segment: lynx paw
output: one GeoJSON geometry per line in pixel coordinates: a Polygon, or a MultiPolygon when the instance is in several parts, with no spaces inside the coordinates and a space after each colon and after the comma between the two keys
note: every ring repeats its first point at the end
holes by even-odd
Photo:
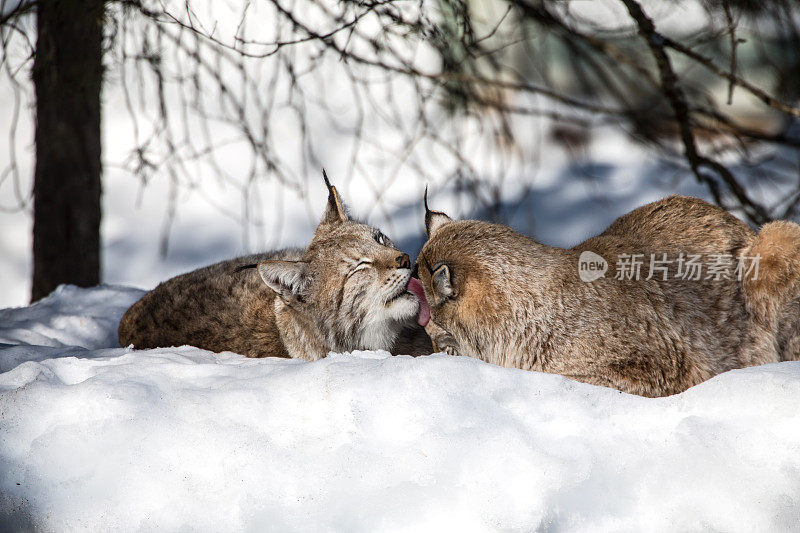
{"type": "Polygon", "coordinates": [[[447,346],[442,349],[438,350],[452,356],[457,356],[458,354],[456,351],[455,347],[451,346],[447,346]]]}
{"type": "Polygon", "coordinates": [[[434,353],[444,352],[449,355],[458,355],[456,348],[456,342],[454,337],[450,333],[446,331],[431,320],[425,327],[426,331],[431,339],[433,345],[434,353]]]}

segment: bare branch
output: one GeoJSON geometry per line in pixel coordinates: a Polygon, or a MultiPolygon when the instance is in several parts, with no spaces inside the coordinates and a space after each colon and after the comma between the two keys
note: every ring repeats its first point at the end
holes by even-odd
{"type": "Polygon", "coordinates": [[[664,39],[656,30],[652,21],[644,12],[636,0],[621,0],[636,23],[640,34],[645,39],[658,67],[662,88],[672,108],[679,126],[686,157],[692,170],[699,182],[708,184],[715,197],[719,198],[718,188],[712,177],[702,171],[705,169],[711,170],[724,181],[739,202],[745,213],[753,222],[761,225],[771,219],[765,209],[753,201],[742,186],[728,169],[719,163],[700,154],[697,149],[696,142],[692,129],[689,111],[683,91],[680,87],[670,60],[664,49],[665,45],[664,39]]]}

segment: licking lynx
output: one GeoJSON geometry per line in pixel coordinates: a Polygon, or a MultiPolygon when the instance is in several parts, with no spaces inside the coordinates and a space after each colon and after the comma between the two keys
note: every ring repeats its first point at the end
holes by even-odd
{"type": "Polygon", "coordinates": [[[330,193],[326,211],[307,250],[291,249],[247,256],[215,264],[168,280],[149,292],[126,312],[118,328],[121,346],[132,345],[137,348],[153,348],[187,344],[217,352],[230,351],[251,357],[278,356],[317,360],[331,352],[377,349],[413,355],[431,353],[430,341],[416,318],[425,311],[418,301],[423,292],[418,280],[412,279],[409,257],[403,253],[379,230],[350,218],[337,191],[324,177],[330,193]]]}
{"type": "Polygon", "coordinates": [[[728,369],[800,358],[800,225],[783,221],[768,223],[757,233],[725,211],[696,198],[672,197],[639,208],[617,219],[606,231],[569,250],[546,246],[507,227],[478,221],[454,221],[441,212],[426,209],[427,240],[416,262],[431,312],[426,328],[437,350],[474,357],[503,366],[557,373],[577,380],[647,396],[675,394],[728,369]],[[698,279],[681,277],[679,261],[691,255],[703,258],[728,257],[733,265],[745,259],[758,262],[757,272],[741,278],[732,269],[728,277],[704,274],[698,279]],[[579,277],[579,257],[588,251],[607,265],[608,271],[587,282],[579,277]],[[626,276],[617,258],[641,257],[641,277],[626,276]],[[650,270],[661,260],[654,276],[650,270]]]}

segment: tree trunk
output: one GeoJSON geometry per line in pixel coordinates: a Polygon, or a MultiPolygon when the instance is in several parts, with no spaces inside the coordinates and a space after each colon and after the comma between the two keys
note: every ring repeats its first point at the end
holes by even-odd
{"type": "Polygon", "coordinates": [[[32,301],[45,296],[62,283],[90,286],[98,284],[100,277],[101,153],[100,129],[102,69],[102,37],[104,14],[104,0],[37,0],[37,43],[33,69],[36,98],[36,109],[33,250],[33,272],[32,301]]]}

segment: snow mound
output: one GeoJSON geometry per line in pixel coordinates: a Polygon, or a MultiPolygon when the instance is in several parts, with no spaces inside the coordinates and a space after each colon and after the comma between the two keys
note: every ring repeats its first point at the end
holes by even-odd
{"type": "Polygon", "coordinates": [[[547,374],[504,369],[472,359],[439,355],[413,359],[378,351],[335,354],[313,363],[273,358],[247,359],[232,353],[216,354],[190,347],[137,351],[115,347],[116,319],[141,292],[107,287],[85,290],[66,287],[38,305],[0,312],[0,337],[25,344],[0,349],[0,529],[74,530],[321,531],[647,530],[798,531],[800,519],[800,363],[784,363],[728,372],[680,395],[659,399],[641,398],[547,374]]]}
{"type": "Polygon", "coordinates": [[[18,308],[0,309],[0,344],[20,344],[55,347],[74,346],[93,349],[118,345],[117,328],[122,315],[130,306],[144,295],[145,291],[137,289],[111,286],[101,286],[85,289],[70,285],[62,285],[51,294],[28,307],[18,308]]]}

